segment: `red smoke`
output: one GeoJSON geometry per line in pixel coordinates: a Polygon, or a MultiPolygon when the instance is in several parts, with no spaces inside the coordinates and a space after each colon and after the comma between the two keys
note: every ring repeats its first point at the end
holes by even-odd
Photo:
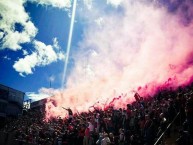
{"type": "Polygon", "coordinates": [[[113,105],[115,107],[126,107],[127,104],[135,100],[134,95],[136,91],[142,96],[145,97],[154,95],[158,90],[171,87],[174,89],[180,86],[184,86],[193,81],[193,47],[192,43],[193,29],[193,23],[191,22],[184,24],[181,20],[182,11],[175,10],[177,11],[175,13],[171,13],[164,7],[158,6],[154,4],[146,4],[143,2],[134,2],[124,1],[121,7],[124,12],[116,13],[101,14],[100,8],[93,8],[94,13],[88,13],[89,17],[88,22],[94,21],[99,17],[101,17],[101,23],[99,24],[89,23],[87,28],[85,29],[83,39],[78,46],[77,53],[73,54],[75,65],[70,74],[67,80],[67,88],[64,90],[56,90],[55,95],[48,99],[48,103],[46,105],[46,118],[59,116],[64,117],[68,114],[62,107],[68,108],[69,107],[75,112],[88,111],[92,105],[105,109],[105,107],[113,105]],[[120,95],[124,93],[127,95],[120,95]]]}

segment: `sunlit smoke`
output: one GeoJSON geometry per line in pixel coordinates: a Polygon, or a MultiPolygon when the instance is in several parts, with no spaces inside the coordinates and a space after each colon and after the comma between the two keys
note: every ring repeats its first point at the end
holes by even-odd
{"type": "Polygon", "coordinates": [[[66,74],[68,65],[69,55],[71,47],[72,36],[74,25],[74,23],[76,11],[77,0],[74,0],[72,11],[71,22],[70,27],[68,40],[67,45],[66,57],[65,58],[64,67],[62,79],[62,88],[64,88],[64,86],[66,78],[66,74]]]}
{"type": "MultiPolygon", "coordinates": [[[[92,17],[92,14],[96,15],[98,11],[101,18],[100,26],[96,24],[88,24],[88,27],[84,31],[83,39],[79,44],[79,48],[74,56],[75,65],[67,80],[67,88],[62,91],[56,91],[55,96],[48,99],[48,103],[46,105],[46,116],[47,118],[59,116],[65,117],[66,113],[61,107],[69,107],[75,112],[87,111],[93,106],[105,109],[106,105],[112,105],[115,107],[126,107],[126,104],[131,102],[136,99],[133,97],[135,92],[138,92],[141,96],[145,97],[154,95],[159,89],[171,87],[175,89],[179,86],[189,84],[193,79],[193,43],[193,25],[192,21],[185,21],[184,16],[183,9],[179,3],[178,7],[175,11],[159,4],[134,1],[123,1],[120,12],[114,12],[101,15],[99,7],[96,11],[88,14],[89,22],[92,20],[96,20],[96,17],[92,17]],[[85,71],[85,57],[87,60],[87,66],[85,71]],[[84,77],[85,72],[88,77],[84,77]]],[[[191,16],[192,12],[188,4],[186,10],[188,9],[187,17],[191,16]]]]}

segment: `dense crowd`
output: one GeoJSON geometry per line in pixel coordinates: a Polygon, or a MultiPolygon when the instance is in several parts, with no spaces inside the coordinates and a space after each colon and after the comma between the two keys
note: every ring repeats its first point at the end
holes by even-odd
{"type": "MultiPolygon", "coordinates": [[[[57,118],[53,118],[47,122],[44,121],[44,111],[36,110],[29,110],[22,116],[17,119],[7,120],[7,125],[0,131],[10,132],[14,133],[15,139],[25,142],[29,142],[34,144],[43,145],[117,145],[153,145],[158,138],[172,121],[180,111],[180,119],[177,119],[176,124],[180,124],[180,121],[184,122],[180,132],[179,138],[176,140],[176,144],[181,145],[187,145],[191,143],[193,136],[193,85],[173,91],[171,88],[167,90],[163,90],[155,95],[156,96],[146,98],[140,97],[134,102],[122,108],[116,109],[112,106],[110,106],[105,110],[101,110],[95,107],[93,111],[84,112],[79,114],[74,114],[70,108],[66,109],[70,115],[67,119],[57,118]]],[[[170,138],[170,129],[167,129],[166,135],[170,138]]]]}

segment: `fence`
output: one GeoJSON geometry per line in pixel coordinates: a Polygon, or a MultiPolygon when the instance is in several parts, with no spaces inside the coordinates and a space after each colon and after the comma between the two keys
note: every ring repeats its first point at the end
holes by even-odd
{"type": "Polygon", "coordinates": [[[174,118],[170,124],[169,122],[169,124],[165,130],[160,136],[154,144],[155,145],[161,145],[159,144],[163,145],[164,143],[166,134],[169,130],[176,120],[176,119],[180,117],[180,125],[181,123],[181,119],[180,112],[178,112],[176,116],[174,118]]]}

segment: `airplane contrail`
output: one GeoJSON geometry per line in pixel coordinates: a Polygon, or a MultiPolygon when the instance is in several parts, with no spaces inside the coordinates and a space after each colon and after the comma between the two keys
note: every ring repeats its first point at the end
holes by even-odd
{"type": "Polygon", "coordinates": [[[62,81],[62,88],[64,88],[65,81],[66,79],[66,75],[68,64],[69,55],[71,47],[72,36],[74,24],[75,17],[76,9],[77,0],[74,0],[73,5],[72,14],[70,26],[69,34],[67,46],[66,56],[64,62],[64,67],[62,81]]]}

